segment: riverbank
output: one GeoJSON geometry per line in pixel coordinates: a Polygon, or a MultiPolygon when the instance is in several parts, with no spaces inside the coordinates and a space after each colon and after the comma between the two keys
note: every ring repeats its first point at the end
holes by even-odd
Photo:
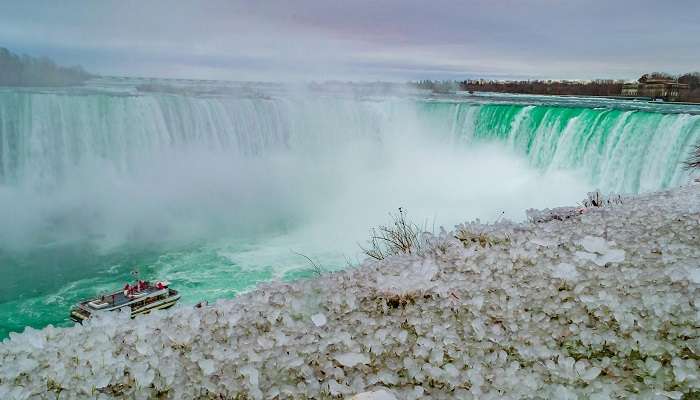
{"type": "Polygon", "coordinates": [[[201,309],[184,307],[131,320],[114,316],[71,328],[29,329],[0,343],[0,398],[42,398],[58,392],[61,398],[262,398],[319,398],[350,395],[380,387],[389,388],[400,398],[578,398],[676,398],[700,391],[700,300],[700,185],[637,196],[606,207],[529,214],[539,222],[487,224],[469,223],[430,238],[429,248],[421,256],[399,256],[310,280],[265,285],[248,294],[201,309]]]}

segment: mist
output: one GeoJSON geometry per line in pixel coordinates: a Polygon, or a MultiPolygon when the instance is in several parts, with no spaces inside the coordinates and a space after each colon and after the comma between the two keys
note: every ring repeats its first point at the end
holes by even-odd
{"type": "Polygon", "coordinates": [[[399,100],[381,101],[334,95],[334,99],[295,89],[291,101],[192,99],[184,103],[153,103],[151,98],[117,99],[108,118],[117,120],[137,109],[151,123],[162,114],[176,116],[166,108],[192,109],[189,116],[180,115],[179,128],[147,124],[138,118],[84,147],[94,126],[101,126],[99,113],[71,126],[50,125],[51,135],[63,137],[65,150],[38,146],[45,150],[41,158],[23,160],[12,185],[0,185],[0,220],[9,221],[0,228],[0,241],[5,249],[19,250],[86,242],[105,252],[131,245],[177,246],[200,241],[221,240],[280,241],[290,249],[356,255],[370,228],[385,221],[399,206],[407,209],[412,220],[432,228],[452,226],[471,218],[522,220],[526,208],[570,204],[579,200],[591,186],[574,171],[538,172],[521,156],[501,145],[459,142],[445,126],[419,118],[413,103],[399,100]],[[83,146],[80,154],[68,150],[71,146],[83,146]],[[148,131],[134,131],[131,126],[148,126],[148,131]]]}

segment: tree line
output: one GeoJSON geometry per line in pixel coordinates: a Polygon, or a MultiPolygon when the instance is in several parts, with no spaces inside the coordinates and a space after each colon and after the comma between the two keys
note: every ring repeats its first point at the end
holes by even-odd
{"type": "Polygon", "coordinates": [[[620,95],[624,80],[607,80],[603,79],[585,82],[575,81],[531,80],[510,81],[488,80],[478,79],[480,80],[446,81],[440,81],[424,80],[412,83],[415,87],[436,92],[452,92],[456,90],[471,91],[528,94],[553,95],[579,95],[602,96],[616,96],[620,95]]]}
{"type": "Polygon", "coordinates": [[[552,81],[548,80],[510,81],[503,82],[499,81],[466,80],[459,83],[462,90],[471,91],[505,92],[510,93],[528,94],[549,95],[576,95],[599,96],[616,96],[620,95],[624,81],[618,80],[609,80],[602,79],[598,80],[584,82],[578,81],[552,81]]]}
{"type": "Polygon", "coordinates": [[[689,101],[700,102],[700,72],[694,72],[690,73],[686,73],[678,76],[677,79],[679,83],[684,83],[689,85],[689,101]]]}
{"type": "Polygon", "coordinates": [[[64,86],[82,84],[93,76],[85,71],[82,67],[78,66],[67,67],[58,65],[48,58],[45,57],[37,58],[25,55],[19,55],[12,52],[5,48],[0,47],[0,86],[64,86]]]}
{"type": "MultiPolygon", "coordinates": [[[[411,83],[415,87],[439,93],[446,92],[453,92],[457,90],[476,92],[490,92],[545,95],[572,95],[595,96],[620,96],[623,85],[627,82],[623,80],[601,79],[589,81],[578,81],[530,80],[510,81],[488,80],[473,80],[452,81],[444,80],[440,81],[430,80],[424,80],[411,83]]],[[[694,72],[676,75],[660,72],[655,72],[643,75],[637,80],[640,84],[652,79],[663,79],[675,81],[689,85],[688,101],[700,102],[700,72],[694,72]]]]}

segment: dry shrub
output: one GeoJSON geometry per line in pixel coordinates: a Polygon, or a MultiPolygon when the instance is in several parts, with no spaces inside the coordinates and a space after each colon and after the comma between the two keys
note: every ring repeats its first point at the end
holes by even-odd
{"type": "Polygon", "coordinates": [[[498,237],[486,234],[487,233],[475,233],[468,230],[464,228],[460,228],[456,233],[454,237],[461,242],[466,247],[472,244],[478,244],[481,248],[491,247],[495,245],[508,244],[510,243],[510,239],[507,236],[503,238],[498,237]]]}
{"type": "Polygon", "coordinates": [[[386,226],[381,226],[371,229],[369,243],[367,247],[360,246],[363,252],[368,256],[377,260],[382,260],[389,256],[401,254],[421,254],[422,249],[426,246],[422,237],[425,230],[419,227],[418,225],[408,221],[406,211],[399,207],[399,214],[389,214],[393,222],[386,226]]]}
{"type": "Polygon", "coordinates": [[[408,305],[414,304],[418,296],[418,292],[409,292],[407,293],[396,294],[394,293],[389,293],[385,295],[385,300],[388,307],[393,308],[404,308],[408,305]]]}
{"type": "Polygon", "coordinates": [[[587,193],[587,199],[582,200],[582,204],[584,208],[593,207],[598,207],[600,208],[613,205],[619,204],[623,204],[622,196],[618,194],[614,195],[605,196],[598,190],[587,193]]]}
{"type": "Polygon", "coordinates": [[[396,293],[384,291],[376,291],[369,295],[362,297],[359,301],[366,307],[365,309],[372,312],[387,313],[394,309],[404,309],[415,304],[420,298],[428,299],[432,297],[432,295],[428,293],[423,293],[420,291],[413,291],[402,293],[396,293]]]}

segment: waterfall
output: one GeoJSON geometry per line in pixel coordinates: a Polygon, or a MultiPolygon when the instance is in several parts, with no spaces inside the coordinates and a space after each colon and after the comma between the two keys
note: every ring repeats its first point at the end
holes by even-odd
{"type": "Polygon", "coordinates": [[[59,90],[0,89],[0,272],[4,277],[0,291],[0,338],[29,324],[37,326],[64,321],[69,305],[100,290],[119,288],[136,264],[147,277],[166,277],[183,290],[185,302],[211,300],[247,290],[263,280],[303,277],[309,265],[296,252],[307,254],[326,267],[339,268],[362,257],[356,244],[365,242],[369,228],[387,222],[387,213],[403,206],[415,222],[437,229],[468,220],[523,219],[525,209],[573,205],[592,189],[629,193],[662,189],[687,182],[690,176],[681,164],[700,137],[700,116],[692,113],[663,113],[663,106],[625,107],[622,102],[598,108],[591,104],[548,104],[505,98],[429,99],[400,95],[364,95],[283,91],[252,95],[139,92],[128,81],[124,90],[112,81],[113,87],[59,90]]]}
{"type": "Polygon", "coordinates": [[[5,92],[0,94],[0,182],[4,184],[20,184],[32,181],[42,183],[58,181],[78,164],[97,160],[107,162],[119,171],[132,172],[136,161],[174,151],[195,149],[216,152],[226,152],[234,156],[248,156],[300,147],[341,144],[344,139],[362,132],[373,132],[371,119],[373,113],[361,104],[338,101],[329,106],[325,100],[306,102],[296,102],[286,99],[203,98],[167,95],[139,96],[37,94],[5,92]]]}
{"type": "Polygon", "coordinates": [[[435,100],[401,96],[358,97],[346,94],[279,93],[267,96],[202,95],[154,93],[120,94],[111,93],[0,90],[0,217],[6,222],[0,230],[0,239],[7,243],[50,242],[67,238],[104,237],[115,243],[142,241],[179,233],[197,236],[216,227],[228,232],[299,226],[322,217],[328,221],[349,210],[377,219],[400,203],[418,202],[427,215],[451,207],[455,218],[479,217],[500,196],[511,197],[508,191],[517,186],[520,200],[499,206],[502,210],[549,206],[572,200],[572,193],[598,188],[606,192],[633,193],[662,189],[687,182],[690,174],[682,164],[700,137],[700,116],[687,113],[666,113],[628,109],[435,100]],[[391,185],[383,200],[363,207],[360,193],[370,188],[381,193],[391,185]],[[477,170],[480,178],[501,176],[501,188],[486,189],[473,182],[477,170]],[[537,200],[522,193],[525,184],[539,190],[548,181],[550,189],[537,200]],[[568,174],[567,182],[581,182],[563,190],[554,177],[558,173],[568,174]],[[349,199],[354,201],[319,218],[320,211],[349,199]],[[472,215],[459,207],[473,200],[472,215]],[[453,184],[470,187],[456,196],[453,184]],[[442,200],[429,201],[427,193],[439,193],[442,200]],[[421,173],[419,184],[409,174],[421,173]],[[485,148],[500,147],[499,154],[485,148]],[[412,187],[407,193],[398,183],[412,187]]]}
{"type": "Polygon", "coordinates": [[[138,160],[192,148],[239,157],[249,157],[272,152],[315,152],[361,139],[385,140],[403,133],[396,126],[408,126],[407,119],[424,127],[424,134],[468,144],[477,141],[495,141],[503,143],[528,159],[529,163],[540,170],[563,169],[583,170],[592,183],[605,190],[629,193],[662,189],[683,183],[689,176],[682,166],[693,144],[700,140],[700,116],[607,108],[582,108],[540,105],[477,104],[397,99],[364,101],[326,96],[319,98],[264,98],[204,97],[153,94],[138,96],[119,96],[103,94],[75,95],[7,91],[0,93],[0,185],[54,184],[78,166],[97,161],[107,163],[118,171],[133,173],[138,160]]]}
{"type": "Polygon", "coordinates": [[[501,142],[527,158],[530,164],[541,170],[566,169],[582,170],[592,183],[603,190],[626,193],[634,193],[663,189],[687,182],[689,172],[682,167],[694,144],[700,142],[700,115],[674,113],[670,114],[654,112],[605,108],[583,108],[542,105],[469,104],[459,103],[431,102],[422,104],[421,109],[424,118],[450,132],[456,138],[467,142],[480,141],[492,141],[501,142]]]}

